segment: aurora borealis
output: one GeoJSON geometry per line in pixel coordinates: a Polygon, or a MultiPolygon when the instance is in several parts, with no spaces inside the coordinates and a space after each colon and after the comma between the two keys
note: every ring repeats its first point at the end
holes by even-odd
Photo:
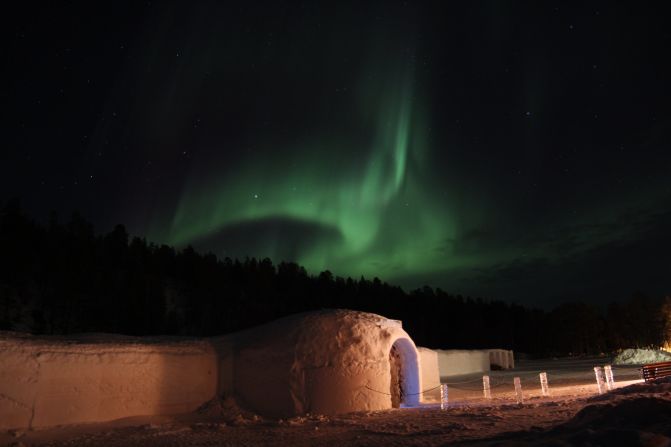
{"type": "Polygon", "coordinates": [[[412,67],[404,68],[402,62],[390,72],[374,74],[383,81],[377,86],[365,85],[365,99],[359,99],[353,105],[363,132],[356,140],[343,141],[320,139],[302,142],[295,147],[263,148],[263,164],[254,157],[238,161],[234,173],[229,172],[223,177],[198,175],[198,169],[188,178],[167,234],[156,238],[176,245],[193,244],[204,249],[216,247],[219,253],[233,257],[256,256],[295,261],[315,272],[330,269],[342,275],[393,276],[399,272],[410,273],[421,272],[429,265],[447,265],[435,249],[447,238],[453,237],[448,208],[435,205],[420,177],[427,168],[422,165],[424,138],[419,111],[422,104],[413,90],[412,67]],[[248,224],[255,225],[253,234],[240,240],[239,229],[248,224]],[[421,211],[432,208],[431,214],[421,211]]]}
{"type": "Polygon", "coordinates": [[[501,3],[492,1],[474,5],[451,2],[290,3],[258,2],[234,6],[215,2],[125,5],[106,10],[75,5],[19,11],[7,59],[10,79],[2,95],[12,113],[5,119],[10,131],[1,166],[2,201],[17,195],[36,216],[80,210],[103,231],[124,222],[132,234],[180,248],[190,245],[220,256],[270,258],[275,262],[296,261],[314,275],[326,269],[339,276],[376,278],[411,289],[425,284],[458,293],[521,301],[539,305],[593,295],[597,301],[640,290],[652,293],[668,293],[670,237],[665,230],[671,222],[671,190],[666,177],[671,164],[670,72],[661,55],[671,39],[667,26],[651,5],[501,3]]]}

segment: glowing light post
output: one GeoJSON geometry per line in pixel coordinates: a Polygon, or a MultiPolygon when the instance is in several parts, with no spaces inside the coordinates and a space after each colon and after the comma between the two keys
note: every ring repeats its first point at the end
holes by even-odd
{"type": "Polygon", "coordinates": [[[485,399],[491,399],[490,381],[490,377],[488,375],[484,375],[483,378],[483,394],[485,399]]]}
{"type": "Polygon", "coordinates": [[[441,410],[446,410],[448,407],[448,385],[446,384],[441,384],[440,388],[441,402],[441,410]]]}
{"type": "Polygon", "coordinates": [[[516,399],[518,404],[522,404],[523,402],[522,388],[521,385],[520,377],[514,377],[514,384],[516,395],[516,399]]]}
{"type": "Polygon", "coordinates": [[[603,373],[602,368],[598,366],[595,366],[594,369],[598,391],[599,394],[603,394],[604,391],[603,386],[604,386],[603,373]]]}
{"type": "Polygon", "coordinates": [[[542,372],[539,374],[540,378],[540,382],[541,386],[542,396],[546,397],[549,396],[549,387],[548,383],[547,374],[546,372],[542,372]]]}
{"type": "Polygon", "coordinates": [[[614,379],[611,365],[605,365],[604,368],[604,372],[606,383],[607,388],[610,392],[614,387],[614,379]]]}

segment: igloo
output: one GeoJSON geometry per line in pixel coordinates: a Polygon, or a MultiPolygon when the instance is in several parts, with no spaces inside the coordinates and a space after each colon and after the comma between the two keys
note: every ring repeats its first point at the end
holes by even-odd
{"type": "Polygon", "coordinates": [[[241,406],[265,416],[284,417],[308,413],[331,414],[417,405],[421,401],[422,379],[429,388],[439,383],[436,354],[429,350],[418,350],[399,322],[374,314],[344,310],[325,310],[291,316],[235,334],[205,339],[170,337],[129,337],[110,334],[76,335],[64,337],[42,336],[0,332],[0,429],[24,429],[90,422],[99,422],[143,415],[166,415],[192,412],[211,399],[233,396],[241,406]],[[422,361],[429,367],[422,371],[422,361]]]}
{"type": "Polygon", "coordinates": [[[324,310],[290,316],[244,332],[216,339],[214,343],[220,359],[220,393],[234,395],[240,404],[262,414],[280,417],[309,413],[332,414],[368,410],[379,410],[402,406],[413,406],[420,403],[422,382],[420,371],[420,358],[416,346],[399,321],[388,319],[378,315],[347,310],[324,310]]]}

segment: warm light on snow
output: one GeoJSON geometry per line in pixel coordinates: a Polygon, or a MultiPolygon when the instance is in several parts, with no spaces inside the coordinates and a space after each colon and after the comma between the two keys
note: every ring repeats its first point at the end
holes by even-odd
{"type": "MultiPolygon", "coordinates": [[[[582,359],[552,359],[522,362],[515,371],[494,371],[490,372],[492,399],[484,399],[480,385],[484,377],[475,374],[449,387],[449,408],[443,412],[438,401],[413,408],[359,412],[328,416],[317,412],[280,419],[264,417],[244,407],[244,403],[231,397],[212,399],[193,412],[180,416],[154,416],[147,418],[132,418],[117,422],[68,425],[50,429],[0,431],[0,445],[49,445],[53,447],[65,447],[75,445],[94,445],[102,447],[115,447],[121,445],[156,447],[169,444],[181,447],[194,447],[204,445],[352,445],[354,438],[357,445],[383,446],[406,445],[419,439],[425,447],[435,447],[470,441],[498,444],[515,443],[518,439],[522,445],[575,444],[578,436],[583,444],[600,445],[620,445],[623,429],[636,439],[648,439],[651,434],[664,441],[659,428],[671,426],[671,380],[648,384],[638,379],[637,367],[626,366],[614,368],[619,380],[612,391],[597,397],[592,366],[602,358],[582,359]],[[546,373],[553,385],[552,396],[544,397],[538,387],[527,387],[526,383],[537,382],[540,370],[546,373]],[[510,405],[517,400],[511,385],[513,377],[520,377],[525,388],[524,405],[510,405]]],[[[262,391],[269,389],[260,385],[262,391]]]]}

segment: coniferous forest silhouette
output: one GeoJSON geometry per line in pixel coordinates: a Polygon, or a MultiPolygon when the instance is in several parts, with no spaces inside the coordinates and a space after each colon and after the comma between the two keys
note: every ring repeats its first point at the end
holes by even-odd
{"type": "Polygon", "coordinates": [[[464,297],[426,286],[409,292],[374,278],[341,278],[327,271],[312,276],[301,266],[291,262],[274,263],[269,259],[221,259],[211,253],[199,253],[190,247],[179,250],[166,245],[158,245],[137,237],[131,238],[123,225],[118,225],[108,234],[96,234],[92,224],[76,213],[64,224],[53,213],[46,224],[39,223],[22,211],[18,200],[12,200],[0,206],[0,330],[26,331],[36,334],[60,334],[99,332],[133,335],[160,335],[210,336],[238,331],[294,313],[325,308],[346,308],[376,313],[401,321],[418,345],[443,349],[506,348],[536,356],[594,354],[632,347],[660,346],[667,337],[668,323],[663,316],[671,310],[670,299],[635,294],[601,309],[585,302],[573,302],[562,304],[550,311],[526,307],[498,300],[464,297]]]}

